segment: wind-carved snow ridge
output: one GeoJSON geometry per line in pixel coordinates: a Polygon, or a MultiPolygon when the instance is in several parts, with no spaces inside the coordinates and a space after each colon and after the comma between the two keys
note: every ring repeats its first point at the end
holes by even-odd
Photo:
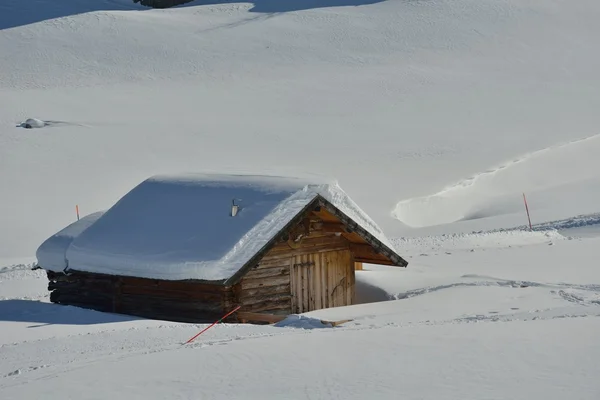
{"type": "Polygon", "coordinates": [[[529,153],[496,167],[463,180],[432,195],[404,200],[398,203],[393,213],[394,217],[410,227],[423,227],[446,224],[463,220],[477,219],[520,211],[523,207],[521,193],[525,191],[531,192],[555,189],[573,182],[596,178],[600,165],[600,160],[597,156],[600,152],[600,134],[560,144],[529,153]]]}

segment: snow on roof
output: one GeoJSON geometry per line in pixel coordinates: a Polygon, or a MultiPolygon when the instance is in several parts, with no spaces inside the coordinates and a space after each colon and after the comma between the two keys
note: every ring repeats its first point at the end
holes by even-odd
{"type": "Polygon", "coordinates": [[[107,274],[171,280],[195,279],[218,281],[230,278],[267,244],[297,215],[319,195],[327,200],[392,250],[393,246],[373,221],[349,198],[335,182],[309,182],[296,178],[260,176],[195,174],[179,176],[157,176],[148,179],[134,188],[105,213],[97,213],[71,225],[44,242],[37,251],[38,263],[45,269],[61,271],[67,266],[75,270],[107,274]],[[231,216],[232,201],[239,205],[239,211],[235,218],[231,216]]]}
{"type": "Polygon", "coordinates": [[[66,267],[66,253],[73,240],[96,221],[104,212],[97,212],[86,216],[75,222],[69,225],[43,242],[37,250],[36,255],[39,265],[46,269],[56,271],[63,271],[66,267]]]}

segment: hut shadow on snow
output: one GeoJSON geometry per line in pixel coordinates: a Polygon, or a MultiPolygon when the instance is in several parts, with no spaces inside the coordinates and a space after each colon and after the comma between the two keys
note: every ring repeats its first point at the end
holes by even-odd
{"type": "Polygon", "coordinates": [[[102,312],[75,307],[59,305],[37,301],[29,300],[4,300],[0,302],[0,321],[13,322],[20,322],[33,323],[29,328],[40,327],[46,325],[87,325],[123,322],[141,319],[136,317],[102,312]]]}

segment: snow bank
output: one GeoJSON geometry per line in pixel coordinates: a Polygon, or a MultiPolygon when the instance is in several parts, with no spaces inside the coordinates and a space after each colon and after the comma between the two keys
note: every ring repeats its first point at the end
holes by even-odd
{"type": "Polygon", "coordinates": [[[285,319],[275,324],[276,327],[294,328],[305,329],[312,329],[331,328],[331,324],[325,323],[321,320],[316,318],[309,317],[302,315],[297,315],[293,314],[295,315],[290,315],[285,319]]]}
{"type": "Polygon", "coordinates": [[[65,234],[63,230],[40,248],[40,265],[45,269],[64,270],[66,260],[70,268],[91,272],[172,280],[197,279],[214,281],[228,279],[238,271],[317,196],[322,196],[392,249],[392,245],[377,226],[342,190],[336,183],[313,183],[294,178],[259,176],[197,174],[178,176],[157,176],[144,181],[126,195],[87,229],[77,232],[77,236],[65,234]],[[240,207],[236,217],[230,216],[233,202],[240,207]]]}

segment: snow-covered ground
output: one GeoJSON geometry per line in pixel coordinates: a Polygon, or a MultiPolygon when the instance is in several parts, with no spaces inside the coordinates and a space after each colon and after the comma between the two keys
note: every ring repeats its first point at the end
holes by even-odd
{"type": "Polygon", "coordinates": [[[595,257],[600,240],[600,229],[597,237],[566,237],[553,233],[489,234],[487,238],[464,236],[460,246],[445,246],[443,238],[422,238],[418,252],[411,250],[413,262],[408,270],[371,266],[358,274],[358,296],[365,304],[308,313],[273,326],[216,325],[187,346],[182,344],[205,326],[145,320],[56,305],[47,302],[44,274],[16,267],[0,273],[0,290],[12,289],[12,298],[0,302],[1,343],[0,389],[4,399],[33,398],[43,393],[46,398],[76,397],[82,399],[113,397],[120,398],[357,398],[397,398],[398,394],[411,398],[596,399],[600,392],[597,337],[600,327],[600,285],[595,257]],[[320,321],[353,320],[333,328],[320,321]]]}
{"type": "Polygon", "coordinates": [[[0,399],[49,398],[350,398],[597,399],[600,395],[597,335],[600,329],[600,274],[597,261],[600,242],[600,54],[598,48],[600,5],[596,0],[309,0],[197,1],[169,10],[149,10],[127,0],[0,0],[0,399]],[[274,326],[217,325],[186,347],[180,344],[205,326],[145,320],[49,304],[43,272],[31,270],[36,248],[46,238],[75,220],[75,205],[85,215],[104,210],[148,176],[181,172],[214,172],[336,177],[346,192],[375,220],[410,264],[406,270],[371,266],[358,274],[358,296],[365,304],[305,314],[274,326]],[[522,192],[526,192],[535,231],[526,230],[522,192]],[[353,319],[332,329],[319,320],[353,319]],[[30,118],[38,129],[23,129],[30,118]]]}

